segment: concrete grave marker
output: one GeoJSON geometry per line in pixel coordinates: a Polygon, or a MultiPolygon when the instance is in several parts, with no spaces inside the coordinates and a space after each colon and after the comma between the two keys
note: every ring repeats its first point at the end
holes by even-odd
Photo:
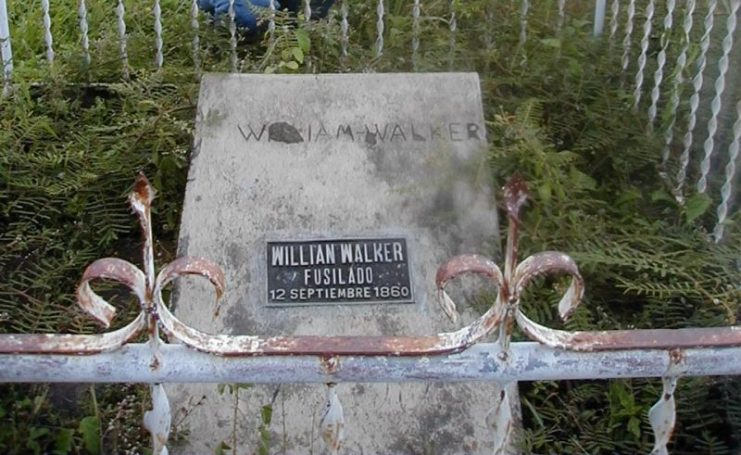
{"type": "MultiPolygon", "coordinates": [[[[497,249],[497,220],[485,157],[486,139],[479,84],[476,74],[243,75],[204,75],[197,112],[196,140],[190,169],[178,253],[212,258],[224,268],[228,288],[218,316],[214,317],[212,289],[189,280],[179,287],[172,302],[178,317],[190,325],[212,333],[276,335],[426,335],[454,329],[436,302],[434,278],[438,266],[454,255],[473,252],[492,255],[497,249]]],[[[345,453],[484,453],[493,446],[493,432],[484,418],[495,403],[496,384],[418,384],[341,384],[336,388],[345,409],[345,453]]],[[[231,445],[235,414],[240,453],[253,453],[259,445],[260,409],[272,404],[271,453],[323,453],[318,427],[325,387],[321,385],[258,386],[240,391],[238,411],[234,410],[235,396],[218,393],[214,385],[175,385],[170,387],[175,422],[187,408],[188,442],[172,453],[211,453],[222,440],[231,445]]]]}

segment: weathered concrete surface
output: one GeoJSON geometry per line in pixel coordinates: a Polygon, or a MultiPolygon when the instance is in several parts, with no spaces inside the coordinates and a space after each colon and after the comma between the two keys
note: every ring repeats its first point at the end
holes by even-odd
{"type": "MultiPolygon", "coordinates": [[[[213,290],[192,280],[182,284],[173,300],[177,315],[188,324],[212,333],[350,335],[430,334],[453,329],[435,301],[434,278],[437,266],[454,254],[470,252],[493,254],[497,244],[497,220],[485,157],[485,130],[478,77],[474,74],[371,74],[302,76],[206,75],[202,83],[197,115],[197,129],[180,236],[180,254],[203,256],[220,263],[227,277],[227,292],[218,318],[213,316],[213,290]],[[266,241],[349,238],[406,238],[415,303],[334,305],[277,308],[266,306],[266,241]]],[[[484,419],[499,391],[495,384],[421,384],[341,384],[337,389],[345,411],[345,453],[483,453],[492,447],[492,432],[484,419]]],[[[318,428],[324,397],[324,386],[262,386],[240,391],[238,411],[234,412],[234,396],[218,394],[215,385],[176,385],[170,387],[175,423],[186,409],[188,413],[181,426],[189,431],[188,442],[171,450],[175,453],[212,453],[221,440],[231,444],[234,428],[239,442],[239,453],[253,453],[259,445],[260,407],[273,404],[271,453],[323,453],[318,428]]]]}

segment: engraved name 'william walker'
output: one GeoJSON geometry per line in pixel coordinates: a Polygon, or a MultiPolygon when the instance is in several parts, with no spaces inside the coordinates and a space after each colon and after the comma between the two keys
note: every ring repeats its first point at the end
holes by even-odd
{"type": "Polygon", "coordinates": [[[407,299],[411,296],[405,239],[333,240],[298,242],[268,242],[268,273],[269,303],[310,303],[323,301],[330,302],[344,301],[351,302],[390,301],[407,299]]]}
{"type": "Polygon", "coordinates": [[[315,142],[332,140],[363,141],[370,145],[375,145],[385,142],[411,142],[442,141],[458,142],[469,141],[484,141],[483,126],[475,122],[454,121],[445,123],[433,124],[409,122],[405,123],[379,123],[353,124],[349,123],[327,124],[323,122],[300,124],[279,121],[274,123],[250,124],[238,124],[237,128],[246,142],[279,142],[291,144],[305,142],[315,142]]]}

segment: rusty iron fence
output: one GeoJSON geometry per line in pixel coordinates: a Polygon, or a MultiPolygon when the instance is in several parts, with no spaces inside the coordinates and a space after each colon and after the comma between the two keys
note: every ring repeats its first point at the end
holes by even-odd
{"type": "MultiPolygon", "coordinates": [[[[581,302],[585,285],[575,262],[568,255],[553,251],[539,252],[519,262],[517,255],[519,214],[527,198],[526,182],[514,177],[504,187],[504,202],[508,216],[508,233],[503,270],[488,258],[476,255],[456,256],[440,267],[435,278],[442,310],[454,321],[457,317],[456,305],[445,289],[458,275],[477,274],[492,282],[498,290],[495,303],[475,321],[457,331],[424,336],[289,336],[225,335],[204,333],[182,322],[169,309],[162,297],[163,288],[180,276],[193,275],[204,277],[214,286],[217,301],[225,290],[224,274],[216,264],[204,258],[179,257],[155,274],[150,208],[155,193],[146,178],[140,174],[129,199],[143,231],[143,269],[118,258],[99,259],[87,267],[77,289],[77,304],[107,328],[117,310],[91,289],[92,280],[110,280],[126,286],[138,299],[142,310],[130,324],[108,333],[89,335],[57,334],[0,334],[0,382],[150,382],[153,408],[144,415],[144,425],[152,434],[153,454],[165,454],[171,423],[170,406],[162,383],[178,382],[231,383],[327,383],[327,398],[319,428],[329,453],[338,453],[343,443],[343,411],[336,384],[349,382],[488,381],[509,384],[525,381],[602,378],[662,377],[663,392],[648,414],[656,442],[652,453],[665,454],[675,421],[674,392],[679,379],[686,376],[741,375],[741,327],[591,331],[563,331],[540,325],[522,312],[519,305],[524,291],[537,276],[566,275],[572,280],[558,303],[559,314],[565,321],[581,302]],[[532,342],[510,342],[515,323],[532,342]],[[143,332],[149,334],[147,343],[128,343],[143,332]],[[497,337],[494,343],[480,342],[489,335],[497,337]]],[[[506,386],[500,395],[492,398],[492,412],[495,425],[495,453],[511,453],[516,422],[506,386]]]]}
{"type": "MultiPolygon", "coordinates": [[[[84,271],[77,293],[79,305],[107,328],[117,311],[90,288],[91,280],[110,280],[123,284],[135,294],[142,308],[138,316],[123,328],[97,335],[45,334],[0,334],[0,382],[135,382],[152,384],[153,409],[145,415],[145,425],[152,434],[154,454],[165,453],[171,423],[170,408],[162,383],[181,382],[327,383],[327,403],[320,426],[328,452],[337,453],[342,443],[343,415],[336,384],[349,382],[494,381],[507,384],[525,381],[602,378],[661,377],[664,391],[648,416],[656,438],[653,453],[664,454],[675,422],[674,389],[682,376],[741,375],[741,327],[571,332],[544,327],[527,317],[519,308],[520,295],[534,277],[562,273],[572,279],[558,306],[564,320],[581,301],[584,285],[574,260],[559,252],[542,252],[517,262],[518,214],[526,197],[525,183],[513,179],[504,190],[509,226],[504,270],[482,256],[458,256],[440,267],[436,278],[442,310],[455,319],[457,307],[444,289],[456,276],[471,273],[483,276],[499,288],[496,303],[476,321],[455,332],[416,337],[385,337],[235,336],[206,334],[183,323],[169,310],[162,297],[163,287],[181,275],[200,275],[213,283],[217,298],[226,290],[223,275],[217,265],[203,258],[178,258],[155,274],[150,212],[154,191],[141,175],[130,198],[144,234],[143,270],[121,259],[107,258],[96,261],[84,271]],[[515,324],[530,338],[530,342],[509,342],[515,324]],[[130,342],[144,331],[149,335],[146,343],[130,342]],[[496,335],[496,343],[481,342],[489,335],[496,335]]],[[[594,0],[593,28],[596,39],[606,40],[611,51],[621,55],[623,75],[634,109],[645,111],[647,123],[660,130],[664,139],[662,175],[673,185],[676,198],[682,202],[691,184],[698,193],[716,191],[718,200],[714,241],[720,242],[732,208],[741,131],[741,92],[733,81],[735,35],[741,0],[717,1],[594,0]],[[732,119],[726,135],[720,135],[722,116],[732,119]],[[672,159],[680,163],[675,174],[665,165],[672,159]],[[658,52],[649,52],[655,35],[659,37],[658,52]],[[720,186],[709,185],[713,175],[719,176],[720,186]],[[694,183],[687,180],[695,173],[699,176],[694,183]]],[[[0,51],[5,95],[12,94],[14,75],[12,29],[5,0],[0,0],[0,51]]],[[[514,419],[507,393],[492,398],[496,424],[496,452],[511,450],[514,419]]],[[[117,0],[116,19],[122,79],[130,75],[125,0],[117,0]]],[[[152,1],[154,62],[158,68],[166,65],[163,38],[163,16],[159,0],[152,1]]],[[[190,5],[193,73],[202,72],[199,11],[195,0],[190,5]]],[[[54,0],[41,0],[46,60],[51,64],[55,58],[55,40],[50,13],[54,0]]],[[[416,62],[422,39],[418,31],[425,12],[419,0],[409,3],[413,31],[409,49],[412,62],[416,62]]],[[[347,55],[351,32],[348,19],[353,12],[352,2],[342,1],[338,6],[341,54],[347,55]]],[[[86,0],[77,0],[80,41],[84,62],[91,63],[86,0]]],[[[386,16],[384,0],[375,2],[376,25],[375,56],[383,59],[386,16]]],[[[520,44],[528,41],[528,15],[536,2],[520,0],[520,44]]],[[[237,71],[235,10],[231,0],[228,16],[233,71],[237,71]]],[[[451,54],[458,45],[455,3],[451,2],[448,23],[451,54]]],[[[558,0],[554,28],[558,32],[568,19],[567,0],[558,0]]],[[[275,29],[274,15],[268,13],[268,34],[275,29]]],[[[305,1],[304,17],[311,17],[310,2],[305,1]]]]}

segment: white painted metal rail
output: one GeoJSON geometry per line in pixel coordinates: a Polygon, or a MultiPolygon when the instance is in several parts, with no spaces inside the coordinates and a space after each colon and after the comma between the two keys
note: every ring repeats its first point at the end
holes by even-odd
{"type": "MultiPolygon", "coordinates": [[[[158,367],[152,369],[153,354],[148,344],[128,344],[110,352],[92,355],[22,354],[0,354],[0,382],[115,383],[251,383],[261,384],[300,383],[417,382],[507,382],[659,377],[665,376],[672,364],[671,351],[638,349],[632,350],[581,352],[553,348],[534,342],[516,342],[511,344],[506,360],[502,360],[502,347],[495,343],[479,343],[457,354],[414,357],[392,356],[335,356],[338,365],[331,369],[320,356],[261,356],[223,357],[197,351],[183,345],[167,344],[160,347],[158,367]]],[[[741,375],[741,347],[682,349],[682,376],[741,375]]]]}

